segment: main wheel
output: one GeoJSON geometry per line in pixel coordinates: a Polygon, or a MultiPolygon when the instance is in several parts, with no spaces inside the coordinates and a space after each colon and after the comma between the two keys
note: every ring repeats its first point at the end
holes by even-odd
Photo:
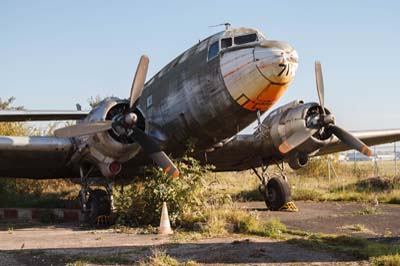
{"type": "Polygon", "coordinates": [[[88,209],[90,210],[88,214],[88,220],[91,224],[95,224],[96,223],[96,219],[101,216],[108,216],[110,215],[111,205],[109,198],[109,197],[106,191],[100,189],[97,189],[90,191],[89,195],[88,204],[88,209]]]}
{"type": "Polygon", "coordinates": [[[291,193],[290,188],[287,182],[283,179],[279,177],[272,177],[268,182],[265,189],[263,191],[263,195],[267,206],[270,210],[275,211],[279,210],[285,204],[291,200],[291,193]]]}

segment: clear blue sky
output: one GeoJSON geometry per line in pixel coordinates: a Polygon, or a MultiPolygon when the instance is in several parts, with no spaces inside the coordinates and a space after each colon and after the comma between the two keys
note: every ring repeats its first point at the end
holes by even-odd
{"type": "Polygon", "coordinates": [[[400,1],[192,1],[12,1],[2,0],[0,6],[0,98],[15,96],[18,104],[30,109],[74,109],[77,101],[87,108],[87,99],[92,95],[128,97],[133,75],[140,55],[146,53],[151,58],[149,76],[153,75],[165,64],[198,41],[222,29],[207,26],[228,21],[234,26],[244,26],[260,28],[269,38],[286,41],[294,46],[299,54],[299,68],[295,80],[277,106],[295,99],[317,101],[313,63],[315,59],[322,60],[326,92],[326,104],[336,115],[338,123],[349,129],[400,128],[400,86],[397,81],[400,76],[400,1]]]}

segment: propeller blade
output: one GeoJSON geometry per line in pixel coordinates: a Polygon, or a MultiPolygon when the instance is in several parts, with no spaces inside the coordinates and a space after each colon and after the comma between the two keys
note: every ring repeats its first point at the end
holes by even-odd
{"type": "Polygon", "coordinates": [[[148,69],[149,62],[149,58],[145,55],[142,55],[139,62],[132,85],[131,89],[130,98],[130,106],[129,104],[130,109],[133,109],[135,103],[140,96],[141,96],[144,86],[148,69]]]}
{"type": "Polygon", "coordinates": [[[322,71],[321,63],[318,61],[316,61],[315,64],[315,69],[316,81],[317,89],[319,100],[319,102],[322,108],[324,114],[325,114],[324,101],[324,87],[322,71]]]}
{"type": "Polygon", "coordinates": [[[168,156],[163,152],[155,141],[149,136],[137,127],[133,127],[132,137],[139,143],[149,157],[151,157],[155,163],[161,167],[169,176],[175,177],[179,177],[179,171],[168,156]]]}
{"type": "Polygon", "coordinates": [[[332,130],[332,133],[339,139],[348,146],[357,150],[368,157],[372,155],[372,151],[370,150],[366,144],[365,144],[360,140],[352,135],[351,133],[340,127],[333,124],[329,126],[329,130],[332,130]]]}
{"type": "Polygon", "coordinates": [[[54,131],[54,135],[57,137],[64,138],[69,138],[81,136],[90,135],[106,131],[112,128],[112,122],[111,120],[108,120],[104,121],[100,121],[87,123],[83,123],[58,129],[54,131]]]}
{"type": "Polygon", "coordinates": [[[319,130],[317,129],[311,129],[313,130],[303,131],[299,131],[290,136],[290,137],[279,146],[279,151],[283,154],[285,154],[289,153],[289,152],[302,144],[314,134],[319,130]]]}

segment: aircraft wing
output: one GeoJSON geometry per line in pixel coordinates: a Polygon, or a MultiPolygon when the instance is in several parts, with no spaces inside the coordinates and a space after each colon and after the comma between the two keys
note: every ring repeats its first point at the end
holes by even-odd
{"type": "Polygon", "coordinates": [[[49,111],[47,110],[38,110],[36,111],[0,111],[0,122],[5,122],[28,121],[39,121],[62,120],[79,120],[85,118],[89,113],[89,111],[59,111],[53,110],[49,111]]]}
{"type": "MultiPolygon", "coordinates": [[[[369,146],[372,146],[382,144],[395,142],[400,140],[400,129],[393,129],[389,130],[381,130],[359,131],[352,131],[351,133],[362,141],[369,146]]],[[[322,155],[334,153],[352,149],[334,137],[330,143],[326,146],[320,149],[320,151],[315,155],[322,155]]]]}
{"type": "Polygon", "coordinates": [[[44,178],[53,178],[74,177],[79,176],[79,173],[73,173],[72,166],[67,165],[73,149],[72,139],[51,137],[20,137],[0,136],[0,177],[20,177],[35,178],[39,179],[44,178]]]}

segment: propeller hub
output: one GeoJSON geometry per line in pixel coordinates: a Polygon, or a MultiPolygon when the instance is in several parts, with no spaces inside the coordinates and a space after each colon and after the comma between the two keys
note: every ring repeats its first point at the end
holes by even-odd
{"type": "Polygon", "coordinates": [[[335,117],[333,115],[329,114],[328,114],[324,116],[323,115],[323,119],[322,117],[324,125],[325,125],[335,124],[335,117]]]}
{"type": "Polygon", "coordinates": [[[124,121],[126,125],[131,127],[135,125],[137,123],[138,119],[137,115],[134,113],[129,113],[125,115],[124,120],[124,121]]]}

